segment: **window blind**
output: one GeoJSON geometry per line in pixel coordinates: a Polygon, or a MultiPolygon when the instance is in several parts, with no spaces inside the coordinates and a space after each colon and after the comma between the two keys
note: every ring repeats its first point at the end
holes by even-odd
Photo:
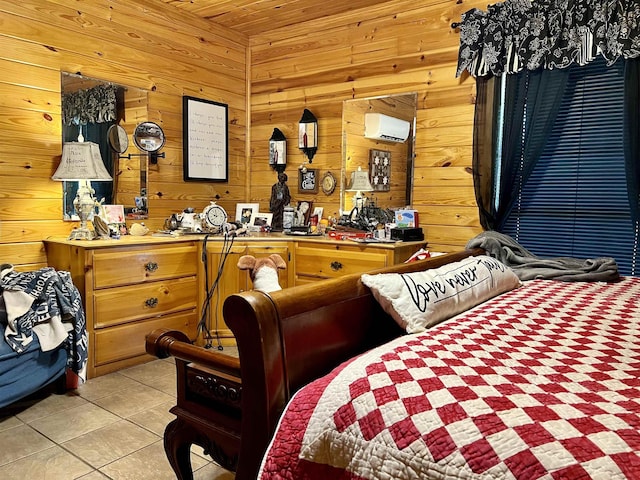
{"type": "Polygon", "coordinates": [[[503,233],[509,235],[536,255],[543,257],[567,256],[581,258],[608,256],[615,258],[623,275],[636,275],[632,270],[635,236],[628,203],[623,140],[624,64],[621,60],[609,68],[600,56],[597,60],[587,65],[570,67],[568,85],[553,129],[539,160],[526,184],[522,186],[519,197],[503,228],[503,233]]]}

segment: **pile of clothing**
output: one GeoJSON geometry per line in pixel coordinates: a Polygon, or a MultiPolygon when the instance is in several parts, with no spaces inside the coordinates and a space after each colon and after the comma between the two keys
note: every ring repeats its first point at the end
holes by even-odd
{"type": "Polygon", "coordinates": [[[86,321],[80,293],[73,283],[69,272],[59,271],[49,267],[27,272],[16,272],[11,264],[1,264],[0,269],[0,290],[6,313],[5,340],[16,353],[24,351],[33,340],[33,334],[37,335],[42,350],[47,351],[59,348],[64,342],[68,355],[67,365],[83,382],[86,378],[86,373],[88,350],[88,337],[86,329],[86,321]]]}

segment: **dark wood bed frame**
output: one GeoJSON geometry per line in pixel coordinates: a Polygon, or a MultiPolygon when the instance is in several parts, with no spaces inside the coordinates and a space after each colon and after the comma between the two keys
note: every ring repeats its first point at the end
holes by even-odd
{"type": "MultiPolygon", "coordinates": [[[[328,372],[342,362],[404,333],[380,307],[368,288],[360,282],[360,273],[339,278],[282,290],[268,294],[258,291],[249,291],[229,296],[225,301],[223,309],[225,321],[235,336],[239,352],[239,359],[214,350],[192,345],[184,333],[163,329],[157,330],[148,335],[146,342],[147,352],[160,358],[175,357],[177,370],[177,404],[170,410],[178,417],[167,426],[164,436],[165,451],[179,480],[193,479],[190,461],[190,448],[193,443],[201,446],[213,459],[224,467],[236,472],[236,480],[255,479],[263,456],[287,402],[299,388],[328,372]]],[[[392,266],[372,273],[409,272],[433,268],[479,254],[481,250],[468,250],[411,263],[392,266]]]]}

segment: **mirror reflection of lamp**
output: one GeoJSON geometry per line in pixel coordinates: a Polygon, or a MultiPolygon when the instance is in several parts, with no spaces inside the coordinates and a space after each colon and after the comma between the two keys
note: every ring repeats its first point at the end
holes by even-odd
{"type": "Polygon", "coordinates": [[[367,197],[362,193],[373,191],[374,189],[370,182],[368,171],[364,171],[358,166],[358,170],[351,172],[351,179],[349,187],[346,191],[355,192],[353,199],[353,206],[355,211],[358,212],[362,210],[366,205],[367,197]]]}
{"type": "Polygon", "coordinates": [[[92,142],[67,142],[63,144],[61,162],[51,179],[59,181],[78,181],[78,188],[76,197],[73,203],[80,220],[80,226],[72,231],[69,237],[70,240],[91,240],[94,236],[92,231],[87,228],[87,221],[97,205],[99,205],[94,196],[95,191],[91,187],[90,181],[111,181],[112,177],[106,169],[101,156],[99,146],[92,142]]]}
{"type": "Polygon", "coordinates": [[[312,160],[317,150],[318,140],[318,127],[317,118],[308,109],[304,109],[302,117],[299,123],[298,146],[308,158],[311,164],[312,160]]]}

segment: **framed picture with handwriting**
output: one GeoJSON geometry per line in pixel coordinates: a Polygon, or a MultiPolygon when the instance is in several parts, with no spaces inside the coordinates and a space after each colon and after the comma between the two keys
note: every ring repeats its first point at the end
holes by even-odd
{"type": "Polygon", "coordinates": [[[185,181],[205,181],[228,182],[228,105],[220,103],[188,96],[183,96],[183,176],[185,181]]]}

